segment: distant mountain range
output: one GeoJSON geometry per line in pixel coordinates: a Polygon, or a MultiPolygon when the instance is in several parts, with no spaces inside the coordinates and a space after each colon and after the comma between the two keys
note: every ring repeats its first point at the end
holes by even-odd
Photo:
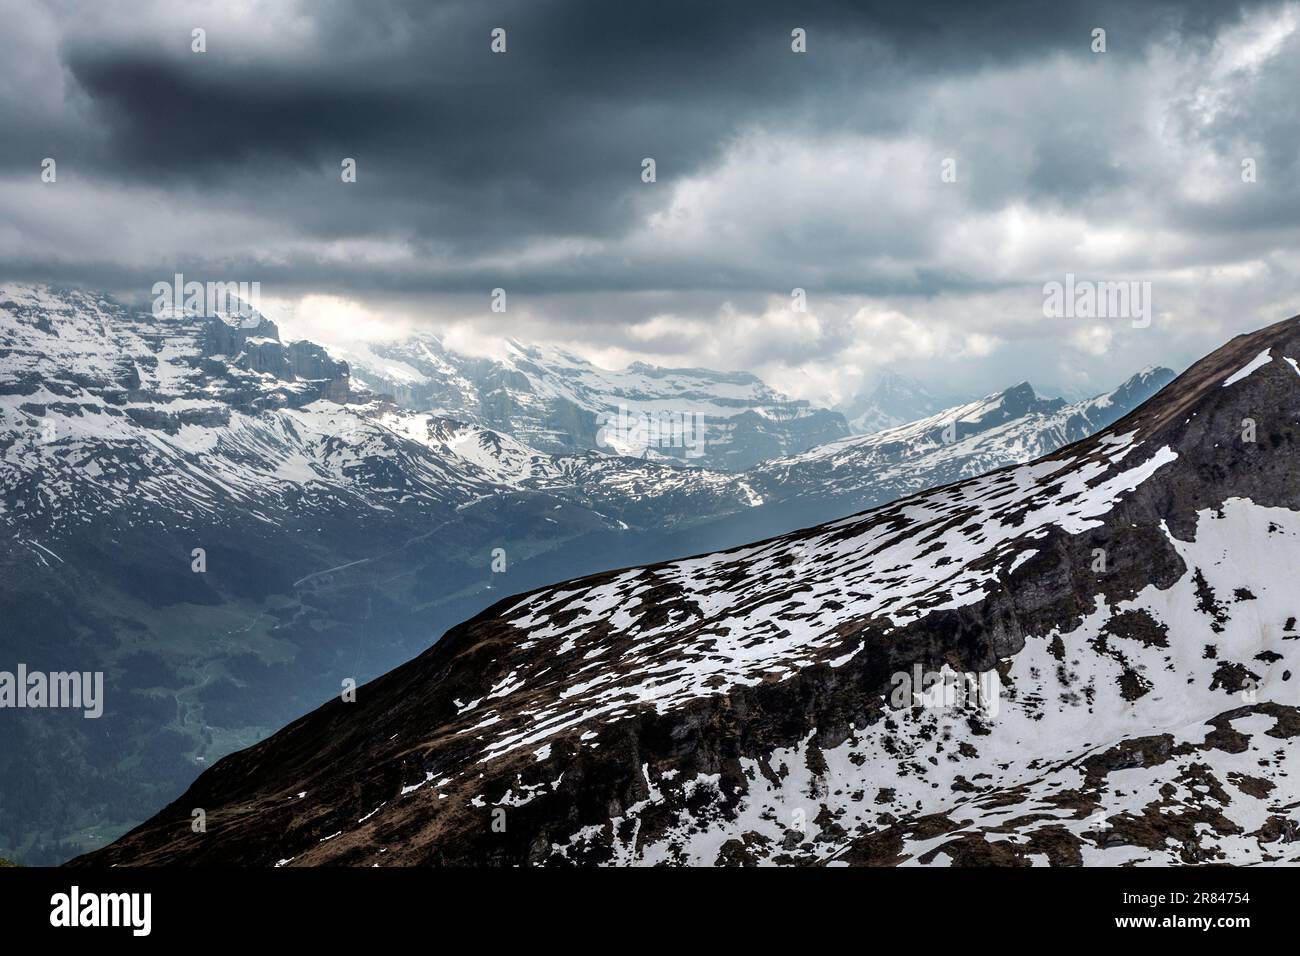
{"type": "MultiPolygon", "coordinates": [[[[54,862],[113,839],[225,753],[251,744],[337,692],[344,678],[363,680],[396,667],[502,596],[617,567],[712,551],[846,514],[920,489],[1042,454],[1103,426],[1133,408],[1169,378],[1161,369],[1143,373],[1106,397],[1073,405],[1038,399],[1026,385],[877,435],[839,440],[737,471],[682,466],[671,454],[635,458],[596,450],[543,451],[516,437],[542,427],[559,403],[505,431],[384,400],[365,387],[379,384],[310,342],[286,342],[266,318],[137,311],[100,294],[0,285],[0,667],[105,672],[105,715],[97,721],[62,711],[2,711],[7,746],[0,753],[0,854],[31,863],[54,862]]],[[[753,378],[634,369],[614,386],[580,365],[535,372],[521,356],[516,369],[526,382],[495,394],[508,407],[561,380],[592,415],[608,400],[708,407],[711,425],[751,415],[764,422],[763,441],[794,441],[794,431],[758,410],[771,393],[753,378]]],[[[722,459],[737,451],[738,426],[722,430],[722,459]]]]}
{"type": "Polygon", "coordinates": [[[850,430],[855,434],[869,434],[930,416],[946,408],[962,404],[962,396],[948,394],[939,397],[921,382],[886,369],[879,375],[873,388],[861,394],[840,409],[847,419],[850,430]]]}
{"type": "MultiPolygon", "coordinates": [[[[596,574],[506,598],[458,627],[420,656],[359,689],[354,702],[336,698],[264,741],[219,762],[155,817],[111,846],[75,862],[85,865],[990,865],[1300,864],[1300,603],[1292,578],[1300,556],[1300,318],[1229,342],[1097,434],[1051,449],[1165,376],[1147,371],[1107,398],[1069,406],[1036,398],[1025,386],[900,430],[894,443],[951,476],[1007,453],[1042,456],[910,495],[863,513],[725,551],[596,574]],[[193,807],[206,809],[206,833],[189,827],[193,807]]],[[[802,457],[814,479],[896,462],[885,441],[852,443],[802,457]]],[[[793,462],[772,474],[801,474],[793,462]]]]}
{"type": "Polygon", "coordinates": [[[596,449],[727,471],[740,471],[768,458],[799,452],[850,433],[842,414],[779,394],[750,373],[692,369],[665,369],[637,362],[620,371],[605,370],[567,351],[506,340],[503,359],[467,356],[447,348],[436,335],[420,335],[400,342],[333,350],[349,361],[355,379],[376,393],[391,395],[400,406],[474,424],[511,436],[539,451],[562,455],[596,449]],[[697,417],[703,432],[702,447],[692,448],[691,435],[677,441],[673,426],[684,417],[692,425],[697,417]],[[606,427],[621,420],[632,425],[622,429],[606,427]]]}
{"type": "Polygon", "coordinates": [[[1003,391],[871,434],[827,443],[803,453],[762,463],[745,476],[752,486],[768,500],[810,495],[820,498],[854,498],[854,503],[867,506],[940,484],[978,475],[1009,463],[1028,461],[1087,437],[1141,403],[1174,378],[1172,370],[1152,367],[1141,371],[1113,391],[1078,403],[1039,398],[1028,381],[1003,391]]]}

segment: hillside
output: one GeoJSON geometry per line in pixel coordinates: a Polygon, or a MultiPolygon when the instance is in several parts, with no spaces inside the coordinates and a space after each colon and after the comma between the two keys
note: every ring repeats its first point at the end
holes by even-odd
{"type": "Polygon", "coordinates": [[[1159,864],[1296,862],[1299,602],[1289,578],[1300,554],[1300,321],[1292,319],[1229,342],[1105,430],[1038,459],[915,494],[861,514],[736,549],[596,575],[505,599],[457,628],[420,656],[361,688],[355,702],[332,701],[259,744],[223,759],[152,820],[78,864],[233,863],[252,865],[549,864],[1159,864]],[[974,701],[934,689],[930,674],[972,674],[981,693],[974,701]],[[207,833],[190,831],[194,807],[206,810],[207,833]]]}

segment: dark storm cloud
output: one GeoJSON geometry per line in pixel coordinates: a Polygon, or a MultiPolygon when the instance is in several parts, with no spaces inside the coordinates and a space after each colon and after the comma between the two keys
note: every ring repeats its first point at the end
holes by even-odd
{"type": "Polygon", "coordinates": [[[1174,364],[1265,318],[1293,310],[1300,272],[1300,130],[1294,91],[1300,79],[1300,6],[1294,3],[1034,2],[581,2],[168,3],[164,0],[0,0],[0,278],[78,284],[138,296],[172,272],[261,281],[264,295],[297,304],[315,292],[339,297],[318,311],[326,333],[366,310],[380,323],[466,324],[672,364],[741,367],[850,392],[874,367],[903,361],[988,390],[1025,377],[1024,356],[1071,388],[1111,385],[1116,358],[1174,364]],[[1043,322],[1041,285],[1070,271],[1107,280],[1153,276],[1160,315],[1150,334],[1043,322]],[[489,289],[510,289],[509,317],[484,312],[489,289]],[[39,182],[39,162],[58,157],[58,185],[39,182]],[[808,290],[810,313],[789,313],[791,288],[808,290]],[[791,28],[807,29],[808,54],[790,53],[791,28]],[[492,28],[508,30],[509,53],[489,52],[492,28]],[[1239,166],[1246,156],[1258,161],[1258,183],[1244,185],[1239,166]],[[358,182],[340,183],[341,158],[357,159],[358,182]],[[206,28],[208,52],[190,53],[190,30],[206,28]],[[1088,49],[1094,27],[1108,31],[1105,57],[1088,49]],[[656,158],[658,183],[640,182],[644,156],[656,158]],[[941,161],[956,160],[959,182],[940,182],[941,161]]]}
{"type": "MultiPolygon", "coordinates": [[[[537,236],[611,237],[632,229],[668,197],[668,189],[646,190],[638,179],[642,157],[655,156],[661,182],[667,184],[713,165],[740,130],[760,123],[808,130],[897,130],[913,120],[917,106],[908,95],[917,78],[1011,64],[1058,50],[1086,54],[1089,29],[1105,24],[1116,56],[1158,31],[1173,30],[1193,44],[1238,15],[1233,4],[1023,3],[585,3],[528,1],[508,4],[363,3],[300,8],[317,26],[307,48],[277,56],[272,36],[250,56],[245,38],[210,30],[206,55],[190,54],[187,34],[165,38],[148,24],[110,39],[68,23],[60,48],[78,107],[55,132],[47,120],[10,130],[0,154],[6,166],[31,168],[33,152],[66,154],[94,180],[207,192],[314,237],[395,236],[437,255],[502,251],[537,236]],[[361,174],[354,190],[338,189],[339,161],[355,156],[361,174]],[[788,31],[796,25],[808,29],[810,56],[790,56],[788,31]],[[487,48],[490,29],[508,29],[509,54],[495,57],[487,48]]],[[[1104,189],[1120,175],[1099,155],[1062,143],[1024,187],[1058,193],[1104,189]]],[[[746,281],[740,266],[724,283],[746,281]]],[[[654,280],[628,272],[633,285],[654,280]]]]}

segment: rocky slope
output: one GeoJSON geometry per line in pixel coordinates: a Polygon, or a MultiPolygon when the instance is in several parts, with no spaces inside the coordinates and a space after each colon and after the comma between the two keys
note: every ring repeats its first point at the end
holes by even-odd
{"type": "Polygon", "coordinates": [[[854,517],[724,552],[597,575],[506,599],[453,631],[424,654],[360,689],[356,701],[335,700],[253,747],[223,759],[154,819],[80,864],[235,863],[259,865],[534,864],[1154,864],[1297,862],[1300,604],[1289,578],[1300,550],[1300,321],[1293,319],[1228,343],[1105,431],[1039,459],[914,495],[854,517]],[[971,674],[978,696],[940,679],[947,673],[971,674]],[[206,811],[207,832],[192,832],[193,809],[206,811]]]}

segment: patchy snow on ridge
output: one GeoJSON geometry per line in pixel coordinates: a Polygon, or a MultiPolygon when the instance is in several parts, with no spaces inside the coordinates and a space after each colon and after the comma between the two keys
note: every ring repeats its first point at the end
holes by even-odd
{"type": "Polygon", "coordinates": [[[517,687],[566,682],[554,702],[482,735],[485,760],[540,743],[569,726],[616,720],[637,704],[652,704],[660,713],[735,686],[782,678],[822,660],[845,659],[861,647],[862,622],[911,623],[934,611],[968,605],[980,600],[1021,551],[1017,543],[1039,538],[1054,526],[1074,535],[1094,525],[1119,499],[1178,456],[1166,446],[1130,469],[1114,470],[1134,449],[1131,434],[1104,440],[1105,457],[1042,461],[918,496],[870,514],[827,525],[805,539],[781,538],[749,547],[620,573],[607,582],[532,595],[503,615],[521,634],[520,652],[555,644],[558,655],[582,654],[575,668],[512,675],[517,687]],[[810,558],[795,579],[789,572],[797,552],[810,558]],[[669,597],[674,611],[659,615],[660,604],[669,597]]]}
{"type": "MultiPolygon", "coordinates": [[[[919,719],[898,720],[886,735],[878,730],[853,736],[835,749],[812,754],[807,743],[771,754],[764,769],[753,759],[744,760],[749,787],[732,815],[715,817],[702,828],[698,816],[683,813],[654,843],[621,847],[636,863],[712,864],[728,841],[757,835],[775,847],[803,844],[828,862],[851,850],[847,839],[832,835],[875,829],[883,812],[950,821],[922,837],[903,834],[897,854],[904,862],[942,864],[934,850],[966,833],[1031,845],[1038,833],[1070,832],[1090,845],[1095,837],[1140,825],[1145,814],[1205,814],[1222,825],[1207,829],[1195,851],[1197,858],[1229,863],[1252,862],[1277,810],[1300,801],[1300,778],[1286,771],[1299,755],[1300,735],[1272,732],[1279,718],[1255,711],[1219,726],[1215,716],[1246,701],[1218,687],[1219,662],[1190,639],[1146,644],[1103,634],[1117,616],[1145,613],[1172,637],[1206,630],[1197,577],[1202,574],[1216,593],[1229,594],[1249,580],[1254,597],[1235,606],[1215,640],[1223,658],[1268,660],[1256,692],[1259,699],[1299,704],[1300,641],[1284,639],[1292,608],[1289,559],[1300,545],[1300,514],[1235,498],[1218,511],[1201,511],[1194,540],[1169,539],[1189,566],[1183,578],[1166,591],[1154,587],[1111,608],[1101,603],[1077,630],[1029,636],[1024,650],[1008,659],[1001,708],[976,735],[963,709],[936,710],[919,719]],[[1101,757],[1135,734],[1151,740],[1167,734],[1176,774],[1161,766],[1109,770],[1101,757]],[[1197,766],[1213,758],[1218,777],[1237,782],[1230,802],[1200,784],[1197,766]],[[1104,693],[1135,672],[1150,690],[1134,700],[1115,704],[1104,693]],[[1249,738],[1240,752],[1215,749],[1216,725],[1249,738]],[[829,800],[835,808],[833,830],[814,823],[829,800]],[[1034,822],[1006,831],[1010,817],[1034,822]],[[970,781],[980,781],[979,792],[971,796],[970,781]],[[1063,657],[1052,649],[1063,640],[1063,657]],[[1171,794],[1170,778],[1181,781],[1171,794]]],[[[1159,865],[1188,862],[1181,842],[1158,848],[1117,844],[1114,849],[1092,848],[1085,863],[1159,865]]],[[[1299,842],[1278,845],[1288,862],[1300,863],[1299,842]]],[[[634,816],[664,798],[660,795],[628,811],[634,816]]],[[[584,842],[579,832],[572,847],[557,846],[563,856],[584,842]]],[[[587,836],[608,841],[609,831],[587,836]]]]}
{"type": "Polygon", "coordinates": [[[1223,385],[1225,387],[1232,385],[1244,379],[1256,370],[1272,360],[1271,349],[1265,349],[1248,364],[1224,380],[1223,385]]]}

